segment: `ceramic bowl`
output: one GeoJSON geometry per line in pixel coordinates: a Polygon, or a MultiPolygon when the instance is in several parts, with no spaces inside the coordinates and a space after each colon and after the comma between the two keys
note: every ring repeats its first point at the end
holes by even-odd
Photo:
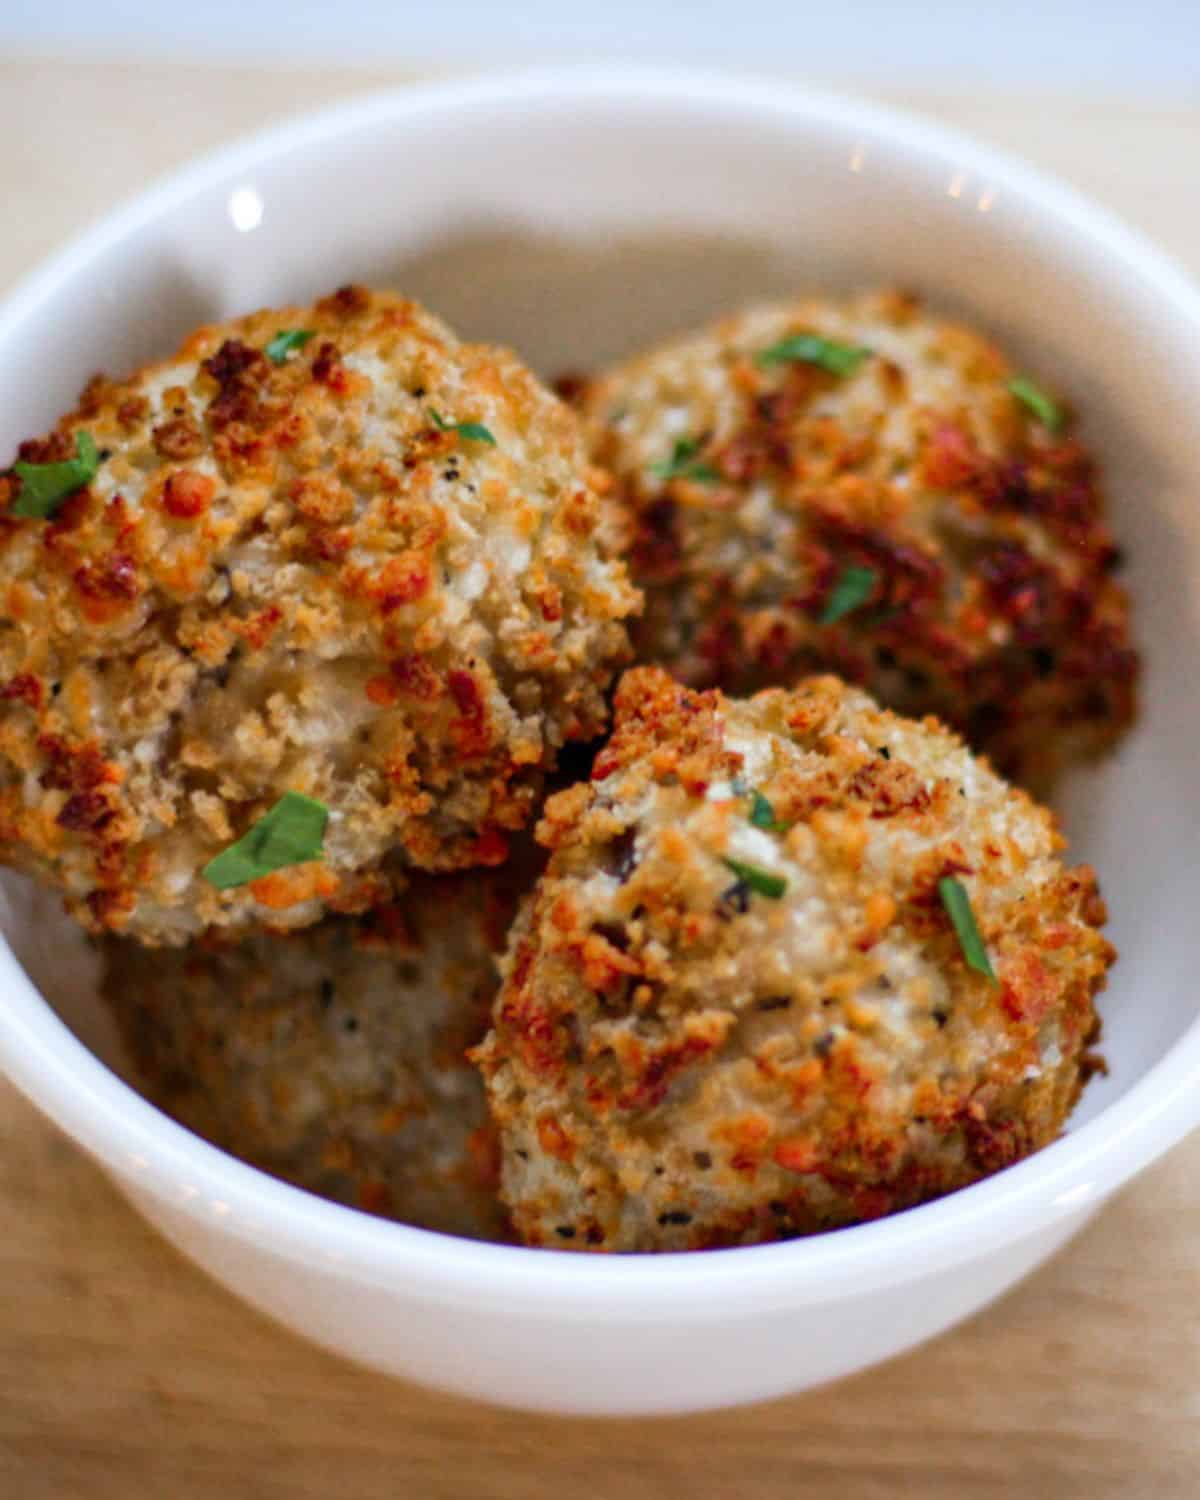
{"type": "Polygon", "coordinates": [[[796,289],[898,282],[971,319],[1076,399],[1106,471],[1149,665],[1142,723],[1115,760],[1069,784],[1061,804],[1076,855],[1100,869],[1122,958],[1102,1005],[1110,1076],[1093,1084],[1066,1136],[1041,1154],[965,1191],[885,1221],[792,1243],[683,1256],[603,1258],[467,1243],[371,1218],[293,1190],[220,1153],[165,1118],[129,1087],[95,1001],[91,958],[52,900],[8,878],[0,955],[0,1062],[28,1097],[97,1160],[166,1237],[236,1293],[322,1345],[379,1369],[496,1402],[555,1411],[638,1413],[695,1410],[791,1392],[867,1366],[938,1332],[1005,1290],[1069,1238],[1105,1199],[1200,1121],[1200,671],[1200,296],[1154,249],[1059,184],[957,136],[871,106],[761,82],[669,70],[562,70],[406,89],[298,120],[182,171],[91,231],[13,293],[0,311],[0,453],[50,423],[97,366],[116,371],[168,350],[190,326],[262,305],[308,298],[352,279],[393,285],[426,301],[467,336],[510,342],[545,373],[591,365],[749,299],[796,289]]]}

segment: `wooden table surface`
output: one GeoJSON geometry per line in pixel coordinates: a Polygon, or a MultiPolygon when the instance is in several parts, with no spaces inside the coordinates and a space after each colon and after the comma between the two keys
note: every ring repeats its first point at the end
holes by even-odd
{"type": "MultiPolygon", "coordinates": [[[[1128,1190],[1061,1256],[993,1309],[922,1350],[831,1389],[742,1411],[686,1419],[606,1422],[549,1419],[490,1410],[369,1375],[310,1348],[233,1300],[156,1239],[91,1164],[0,1082],[0,1496],[5,1500],[372,1500],[376,1497],[561,1500],[565,1497],[892,1500],[898,1495],[943,1500],[1020,1496],[1025,1500],[1194,1500],[1200,1493],[1200,1138],[1185,1146],[1128,1190]]],[[[389,81],[381,76],[175,67],[61,66],[0,64],[0,289],[85,221],[192,153],[270,119],[389,81]]],[[[1200,108],[1163,110],[1094,100],[905,97],[899,100],[1037,160],[1114,207],[1200,271],[1200,205],[1193,190],[1200,151],[1200,108]]]]}

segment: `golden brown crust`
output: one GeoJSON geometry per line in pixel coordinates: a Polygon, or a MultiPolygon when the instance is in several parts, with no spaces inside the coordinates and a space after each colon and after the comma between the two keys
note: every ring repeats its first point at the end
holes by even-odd
{"type": "Polygon", "coordinates": [[[1043,785],[1062,762],[1106,749],[1133,722],[1138,662],[1129,640],[1128,598],[1111,574],[1120,557],[1107,523],[1092,461],[1073,434],[1054,434],[1032,419],[1006,387],[1014,372],[999,352],[967,328],[931,319],[910,296],[882,293],[753,309],[639,357],[573,394],[585,413],[595,457],[612,469],[637,530],[630,565],[648,600],[634,639],[639,659],[660,662],[692,685],[746,693],[818,670],[835,671],[904,713],[934,712],[965,734],[1008,774],[1043,785]],[[805,362],[762,364],[763,351],[802,331],[874,350],[853,374],[837,376],[805,362]],[[861,607],[833,624],[821,622],[846,567],[869,569],[875,582],[861,607]],[[652,471],[681,436],[693,442],[702,477],[664,478],[652,471]]]}
{"type": "Polygon", "coordinates": [[[635,669],[621,680],[613,738],[596,760],[592,782],[551,798],[538,834],[553,857],[515,927],[489,1038],[478,1052],[504,1147],[504,1190],[518,1231],[529,1244],[624,1250],[691,1249],[806,1233],[888,1213],[960,1187],[1041,1147],[1057,1135],[1078,1093],[1098,1024],[1092,1003],[1114,954],[1098,930],[1105,913],[1090,869],[1064,869],[1051,815],[1001,781],[935,721],[906,722],[830,677],[736,703],[718,692],[692,693],[655,669],[635,669]],[[937,887],[949,875],[964,885],[996,973],[995,982],[969,968],[937,887]]]}
{"type": "Polygon", "coordinates": [[[622,622],[637,600],[611,550],[611,519],[592,482],[574,418],[506,351],[461,343],[412,301],[351,286],[311,307],[265,312],[192,334],[173,359],[117,383],[98,376],[49,437],[21,445],[20,458],[34,464],[71,456],[77,432],[90,432],[103,458],[96,478],[46,521],[13,516],[18,476],[0,476],[0,849],[4,858],[60,885],[72,910],[93,930],[122,930],[151,942],[180,942],[209,925],[312,922],[326,910],[359,911],[385,897],[391,881],[382,860],[440,870],[503,860],[507,835],[527,822],[541,776],[565,741],[593,736],[604,726],[604,688],[628,649],[622,622]],[[198,878],[202,866],[290,789],[318,798],[332,810],[324,861],[221,894],[198,878]],[[287,328],[312,335],[278,364],[264,351],[287,328]],[[461,422],[487,427],[494,445],[456,430],[461,422]]]}

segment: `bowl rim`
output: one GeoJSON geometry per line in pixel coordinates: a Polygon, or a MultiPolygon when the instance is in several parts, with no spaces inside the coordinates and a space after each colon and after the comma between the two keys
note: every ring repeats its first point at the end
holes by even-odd
{"type": "MultiPolygon", "coordinates": [[[[1200,1017],[1132,1088],[1085,1124],[1022,1163],[942,1199],[872,1223],[785,1243],[694,1253],[612,1256],[557,1253],[460,1239],[369,1216],[280,1182],[210,1145],[161,1113],[84,1046],[44,1000],[5,942],[0,943],[0,1066],[37,1107],[129,1186],[237,1238],[266,1246],[281,1258],[322,1262],[383,1286],[405,1283],[428,1300],[476,1304],[515,1300],[539,1317],[595,1318],[598,1309],[641,1320],[721,1316],[733,1298],[741,1310],[829,1300],[913,1279],[974,1259],[1092,1208],[1200,1123],[1200,1017]]],[[[15,286],[0,306],[0,348],[34,317],[94,258],[193,198],[274,160],[409,117],[534,106],[569,110],[581,101],[734,111],[748,122],[857,132],[900,154],[953,163],[1019,198],[1041,220],[1100,251],[1130,279],[1149,287],[1200,335],[1200,292],[1162,250],[1069,187],[1019,160],[944,127],[868,101],[746,73],[687,67],[571,64],[412,84],[361,95],[246,136],[175,170],[98,221],[15,286]]]]}

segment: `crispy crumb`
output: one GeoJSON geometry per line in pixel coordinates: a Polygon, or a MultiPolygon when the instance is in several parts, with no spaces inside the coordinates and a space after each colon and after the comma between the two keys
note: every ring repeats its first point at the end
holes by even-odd
{"type": "Polygon", "coordinates": [[[641,355],[580,389],[593,455],[612,470],[635,528],[630,564],[648,602],[636,634],[638,659],[668,666],[687,683],[743,693],[793,682],[809,671],[833,671],[905,714],[937,713],[1018,780],[1043,788],[1062,764],[1108,749],[1134,720],[1138,659],[1130,641],[1128,597],[1112,575],[1121,558],[1109,528],[1093,462],[1074,432],[1049,433],[1006,389],[1014,370],[999,351],[970,329],[929,316],[912,297],[885,292],[760,306],[641,355]],[[873,351],[852,374],[839,376],[802,362],[762,363],[763,351],[802,331],[873,351]],[[872,582],[862,603],[832,624],[822,620],[848,567],[864,570],[872,582]],[[703,475],[665,478],[654,471],[681,438],[692,440],[703,475]]]}
{"type": "Polygon", "coordinates": [[[80,921],[153,943],[181,943],[210,927],[297,926],[380,902],[408,866],[442,870],[502,860],[510,834],[531,819],[542,776],[568,740],[593,738],[605,725],[604,690],[628,651],[623,620],[634,607],[608,506],[594,488],[574,416],[507,351],[462,343],[413,301],[352,286],[310,307],[268,311],[194,332],[171,359],[118,382],[99,377],[49,437],[21,445],[20,459],[47,463],[74,451],[75,434],[88,430],[104,458],[94,480],[46,521],[13,517],[16,477],[0,476],[0,857],[56,885],[80,921]],[[218,892],[199,873],[222,846],[219,815],[238,837],[289,789],[319,799],[331,810],[321,875],[218,892]],[[275,334],[290,327],[315,335],[277,364],[264,352],[275,334]],[[437,428],[432,414],[487,426],[494,446],[437,428]]]}
{"type": "Polygon", "coordinates": [[[503,871],[434,877],[415,875],[398,903],[355,918],[333,917],[303,931],[236,938],[213,934],[183,948],[151,950],[125,938],[105,941],[103,991],[148,1096],[182,1124],[253,1165],[335,1201],[427,1228],[487,1239],[508,1238],[505,1214],[497,1199],[498,1155],[479,1077],[466,1060],[466,1049],[481,1037],[498,980],[494,952],[504,939],[513,905],[534,870],[528,859],[503,871]]]}
{"type": "Polygon", "coordinates": [[[527,1244],[629,1251],[697,1249],[812,1233],[897,1211],[973,1182],[1054,1140],[1094,1065],[1090,1050],[1098,1025],[1093,1002],[1115,953],[1099,931],[1105,916],[1092,871],[1062,864],[1063,843],[1050,813],[1004,782],[936,720],[906,721],[830,676],[737,702],[716,691],[691,692],[655,668],[627,672],[618,689],[614,734],[595,760],[591,783],[551,797],[538,832],[552,859],[514,926],[489,1036],[478,1051],[503,1149],[503,1194],[527,1244]],[[937,888],[946,874],[962,881],[997,979],[970,969],[937,888]],[[768,799],[776,827],[757,827],[750,817],[755,792],[768,799]]]}

